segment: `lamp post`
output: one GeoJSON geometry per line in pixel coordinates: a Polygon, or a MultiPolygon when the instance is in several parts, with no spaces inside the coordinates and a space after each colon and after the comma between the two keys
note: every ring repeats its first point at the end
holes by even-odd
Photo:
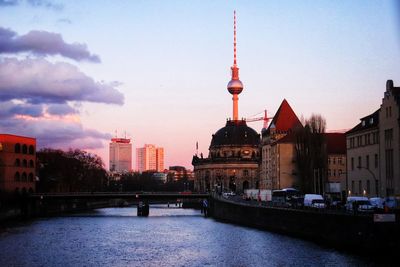
{"type": "Polygon", "coordinates": [[[380,190],[380,189],[379,185],[380,187],[379,181],[376,177],[374,173],[368,168],[360,166],[357,166],[357,167],[359,170],[364,169],[368,171],[372,176],[375,182],[376,194],[379,198],[380,192],[379,194],[380,190]]]}

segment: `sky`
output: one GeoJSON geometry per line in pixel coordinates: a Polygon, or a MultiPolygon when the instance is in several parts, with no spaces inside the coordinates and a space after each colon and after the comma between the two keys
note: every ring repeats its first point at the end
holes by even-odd
{"type": "MultiPolygon", "coordinates": [[[[396,1],[294,1],[100,1],[0,0],[0,132],[37,137],[38,148],[48,147],[65,149],[74,148],[84,149],[100,155],[108,167],[108,142],[114,136],[131,138],[135,149],[149,143],[165,148],[165,166],[180,165],[191,168],[191,160],[199,143],[199,152],[207,156],[212,134],[225,125],[226,119],[232,116],[232,97],[226,89],[233,60],[233,9],[237,12],[237,49],[240,78],[245,88],[239,96],[239,118],[261,117],[264,109],[272,117],[283,99],[287,100],[299,117],[308,118],[315,112],[326,118],[328,131],[342,131],[355,127],[359,119],[379,109],[387,80],[392,78],[396,87],[400,85],[400,7],[396,1]]],[[[248,123],[257,131],[261,131],[262,121],[248,123]]]]}

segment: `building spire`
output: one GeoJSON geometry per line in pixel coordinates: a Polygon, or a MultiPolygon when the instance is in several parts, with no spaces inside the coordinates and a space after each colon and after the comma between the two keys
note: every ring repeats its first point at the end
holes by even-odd
{"type": "Polygon", "coordinates": [[[236,38],[236,11],[234,11],[234,60],[233,65],[231,68],[232,76],[230,81],[227,86],[228,91],[233,95],[233,120],[236,121],[238,120],[238,94],[242,93],[243,88],[243,84],[242,83],[239,79],[239,69],[237,66],[237,54],[236,43],[237,45],[236,38]]]}
{"type": "Polygon", "coordinates": [[[237,58],[236,49],[236,12],[234,9],[234,65],[232,66],[236,67],[237,65],[237,61],[236,56],[237,58]]]}

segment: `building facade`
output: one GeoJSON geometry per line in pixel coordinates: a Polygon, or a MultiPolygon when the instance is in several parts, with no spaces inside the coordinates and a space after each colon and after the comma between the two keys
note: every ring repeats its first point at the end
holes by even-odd
{"type": "Polygon", "coordinates": [[[130,143],[131,139],[121,138],[112,138],[109,147],[109,167],[111,172],[115,172],[119,173],[128,172],[132,170],[132,144],[130,143]]]}
{"type": "Polygon", "coordinates": [[[153,171],[162,172],[164,169],[164,149],[161,147],[156,147],[155,145],[151,144],[145,144],[143,148],[137,148],[136,151],[136,156],[137,170],[140,172],[149,171],[153,171]]]}
{"type": "Polygon", "coordinates": [[[346,181],[342,182],[342,187],[346,192],[348,196],[368,196],[368,197],[380,195],[379,183],[380,177],[380,162],[379,152],[380,148],[379,131],[379,124],[380,110],[378,110],[373,113],[360,119],[360,123],[346,133],[347,155],[347,177],[346,181]]]}
{"type": "Polygon", "coordinates": [[[13,192],[17,191],[26,192],[35,192],[36,174],[36,139],[34,138],[14,135],[6,134],[0,134],[0,191],[13,192]]]}
{"type": "Polygon", "coordinates": [[[326,133],[324,134],[327,147],[327,180],[325,184],[325,193],[340,198],[342,194],[342,182],[344,182],[346,177],[346,137],[345,133],[326,133]]]}
{"type": "Polygon", "coordinates": [[[284,99],[267,129],[262,129],[261,156],[261,169],[260,173],[261,189],[274,190],[293,187],[295,183],[297,171],[296,160],[296,150],[295,146],[296,142],[295,133],[296,130],[303,127],[300,121],[287,101],[284,99]]]}

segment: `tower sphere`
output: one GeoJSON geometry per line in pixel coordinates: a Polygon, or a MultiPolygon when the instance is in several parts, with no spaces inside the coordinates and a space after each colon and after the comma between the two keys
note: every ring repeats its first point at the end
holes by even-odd
{"type": "Polygon", "coordinates": [[[239,94],[241,93],[243,89],[243,85],[241,81],[238,79],[233,79],[231,80],[230,80],[227,86],[228,91],[232,94],[239,94]]]}

